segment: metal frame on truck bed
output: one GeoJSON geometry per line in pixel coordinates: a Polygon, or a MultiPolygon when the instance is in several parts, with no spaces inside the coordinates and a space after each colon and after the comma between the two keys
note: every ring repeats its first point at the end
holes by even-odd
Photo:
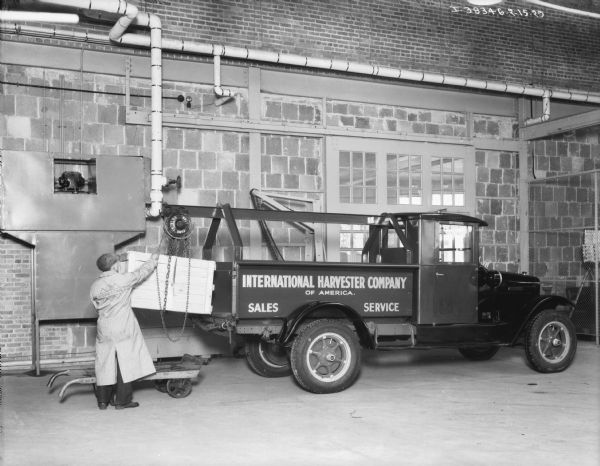
{"type": "Polygon", "coordinates": [[[315,393],[329,393],[342,390],[353,384],[359,374],[361,349],[402,349],[424,347],[456,347],[468,359],[483,360],[491,358],[501,346],[524,344],[529,365],[539,372],[557,372],[567,368],[574,357],[577,343],[574,327],[569,319],[574,307],[565,297],[540,294],[540,279],[529,275],[489,270],[479,264],[478,228],[488,226],[482,220],[466,215],[443,212],[409,213],[389,213],[373,216],[344,214],[236,209],[224,204],[215,208],[184,206],[177,207],[193,216],[212,218],[203,248],[203,259],[210,259],[221,221],[225,220],[234,245],[234,261],[217,264],[212,315],[196,318],[204,328],[218,332],[226,331],[243,341],[250,366],[256,373],[269,377],[293,374],[301,387],[315,393]],[[369,235],[362,249],[362,263],[267,260],[243,260],[242,243],[236,220],[355,224],[369,225],[369,235]]]}

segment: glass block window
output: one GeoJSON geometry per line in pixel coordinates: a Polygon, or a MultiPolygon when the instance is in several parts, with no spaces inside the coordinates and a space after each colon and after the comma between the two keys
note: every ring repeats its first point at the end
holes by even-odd
{"type": "Polygon", "coordinates": [[[362,262],[362,250],[369,234],[369,225],[340,225],[340,262],[362,262]]]}
{"type": "Polygon", "coordinates": [[[468,225],[439,224],[438,234],[436,240],[436,248],[438,251],[438,261],[442,263],[471,263],[473,260],[473,227],[468,225]]]}
{"type": "Polygon", "coordinates": [[[421,156],[403,155],[387,153],[386,162],[387,184],[387,203],[393,205],[421,205],[423,192],[422,187],[422,163],[421,156]]]}
{"type": "Polygon", "coordinates": [[[465,206],[465,190],[464,159],[457,157],[443,157],[431,156],[431,203],[435,206],[465,206]]]}
{"type": "Polygon", "coordinates": [[[376,164],[376,154],[371,152],[339,151],[339,197],[340,202],[350,204],[375,204],[377,201],[376,188],[376,179],[377,175],[376,164]]]}

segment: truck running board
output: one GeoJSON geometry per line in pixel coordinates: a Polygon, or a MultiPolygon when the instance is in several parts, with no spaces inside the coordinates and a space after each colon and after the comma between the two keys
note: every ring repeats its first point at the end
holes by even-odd
{"type": "Polygon", "coordinates": [[[415,335],[415,327],[409,323],[377,324],[370,326],[374,331],[374,338],[375,348],[379,349],[388,348],[408,347],[415,346],[416,342],[415,335]]]}

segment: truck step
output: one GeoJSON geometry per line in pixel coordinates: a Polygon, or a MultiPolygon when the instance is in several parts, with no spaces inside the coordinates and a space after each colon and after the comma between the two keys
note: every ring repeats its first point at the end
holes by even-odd
{"type": "Polygon", "coordinates": [[[376,349],[383,349],[404,348],[414,346],[413,340],[409,338],[409,339],[396,340],[384,341],[378,341],[376,345],[376,349]]]}

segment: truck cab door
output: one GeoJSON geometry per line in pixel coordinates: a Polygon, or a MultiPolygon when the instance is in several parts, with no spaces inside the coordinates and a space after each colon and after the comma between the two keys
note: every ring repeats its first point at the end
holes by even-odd
{"type": "Polygon", "coordinates": [[[419,322],[425,324],[456,324],[477,323],[477,259],[475,231],[474,225],[452,222],[441,222],[433,222],[428,229],[433,237],[428,238],[434,243],[431,258],[431,265],[423,265],[422,270],[422,282],[423,286],[421,293],[431,293],[430,298],[423,301],[419,322]]]}
{"type": "Polygon", "coordinates": [[[474,229],[473,225],[436,222],[436,233],[434,253],[436,262],[434,266],[435,274],[435,279],[433,309],[436,323],[477,323],[477,268],[474,247],[474,229]]]}

